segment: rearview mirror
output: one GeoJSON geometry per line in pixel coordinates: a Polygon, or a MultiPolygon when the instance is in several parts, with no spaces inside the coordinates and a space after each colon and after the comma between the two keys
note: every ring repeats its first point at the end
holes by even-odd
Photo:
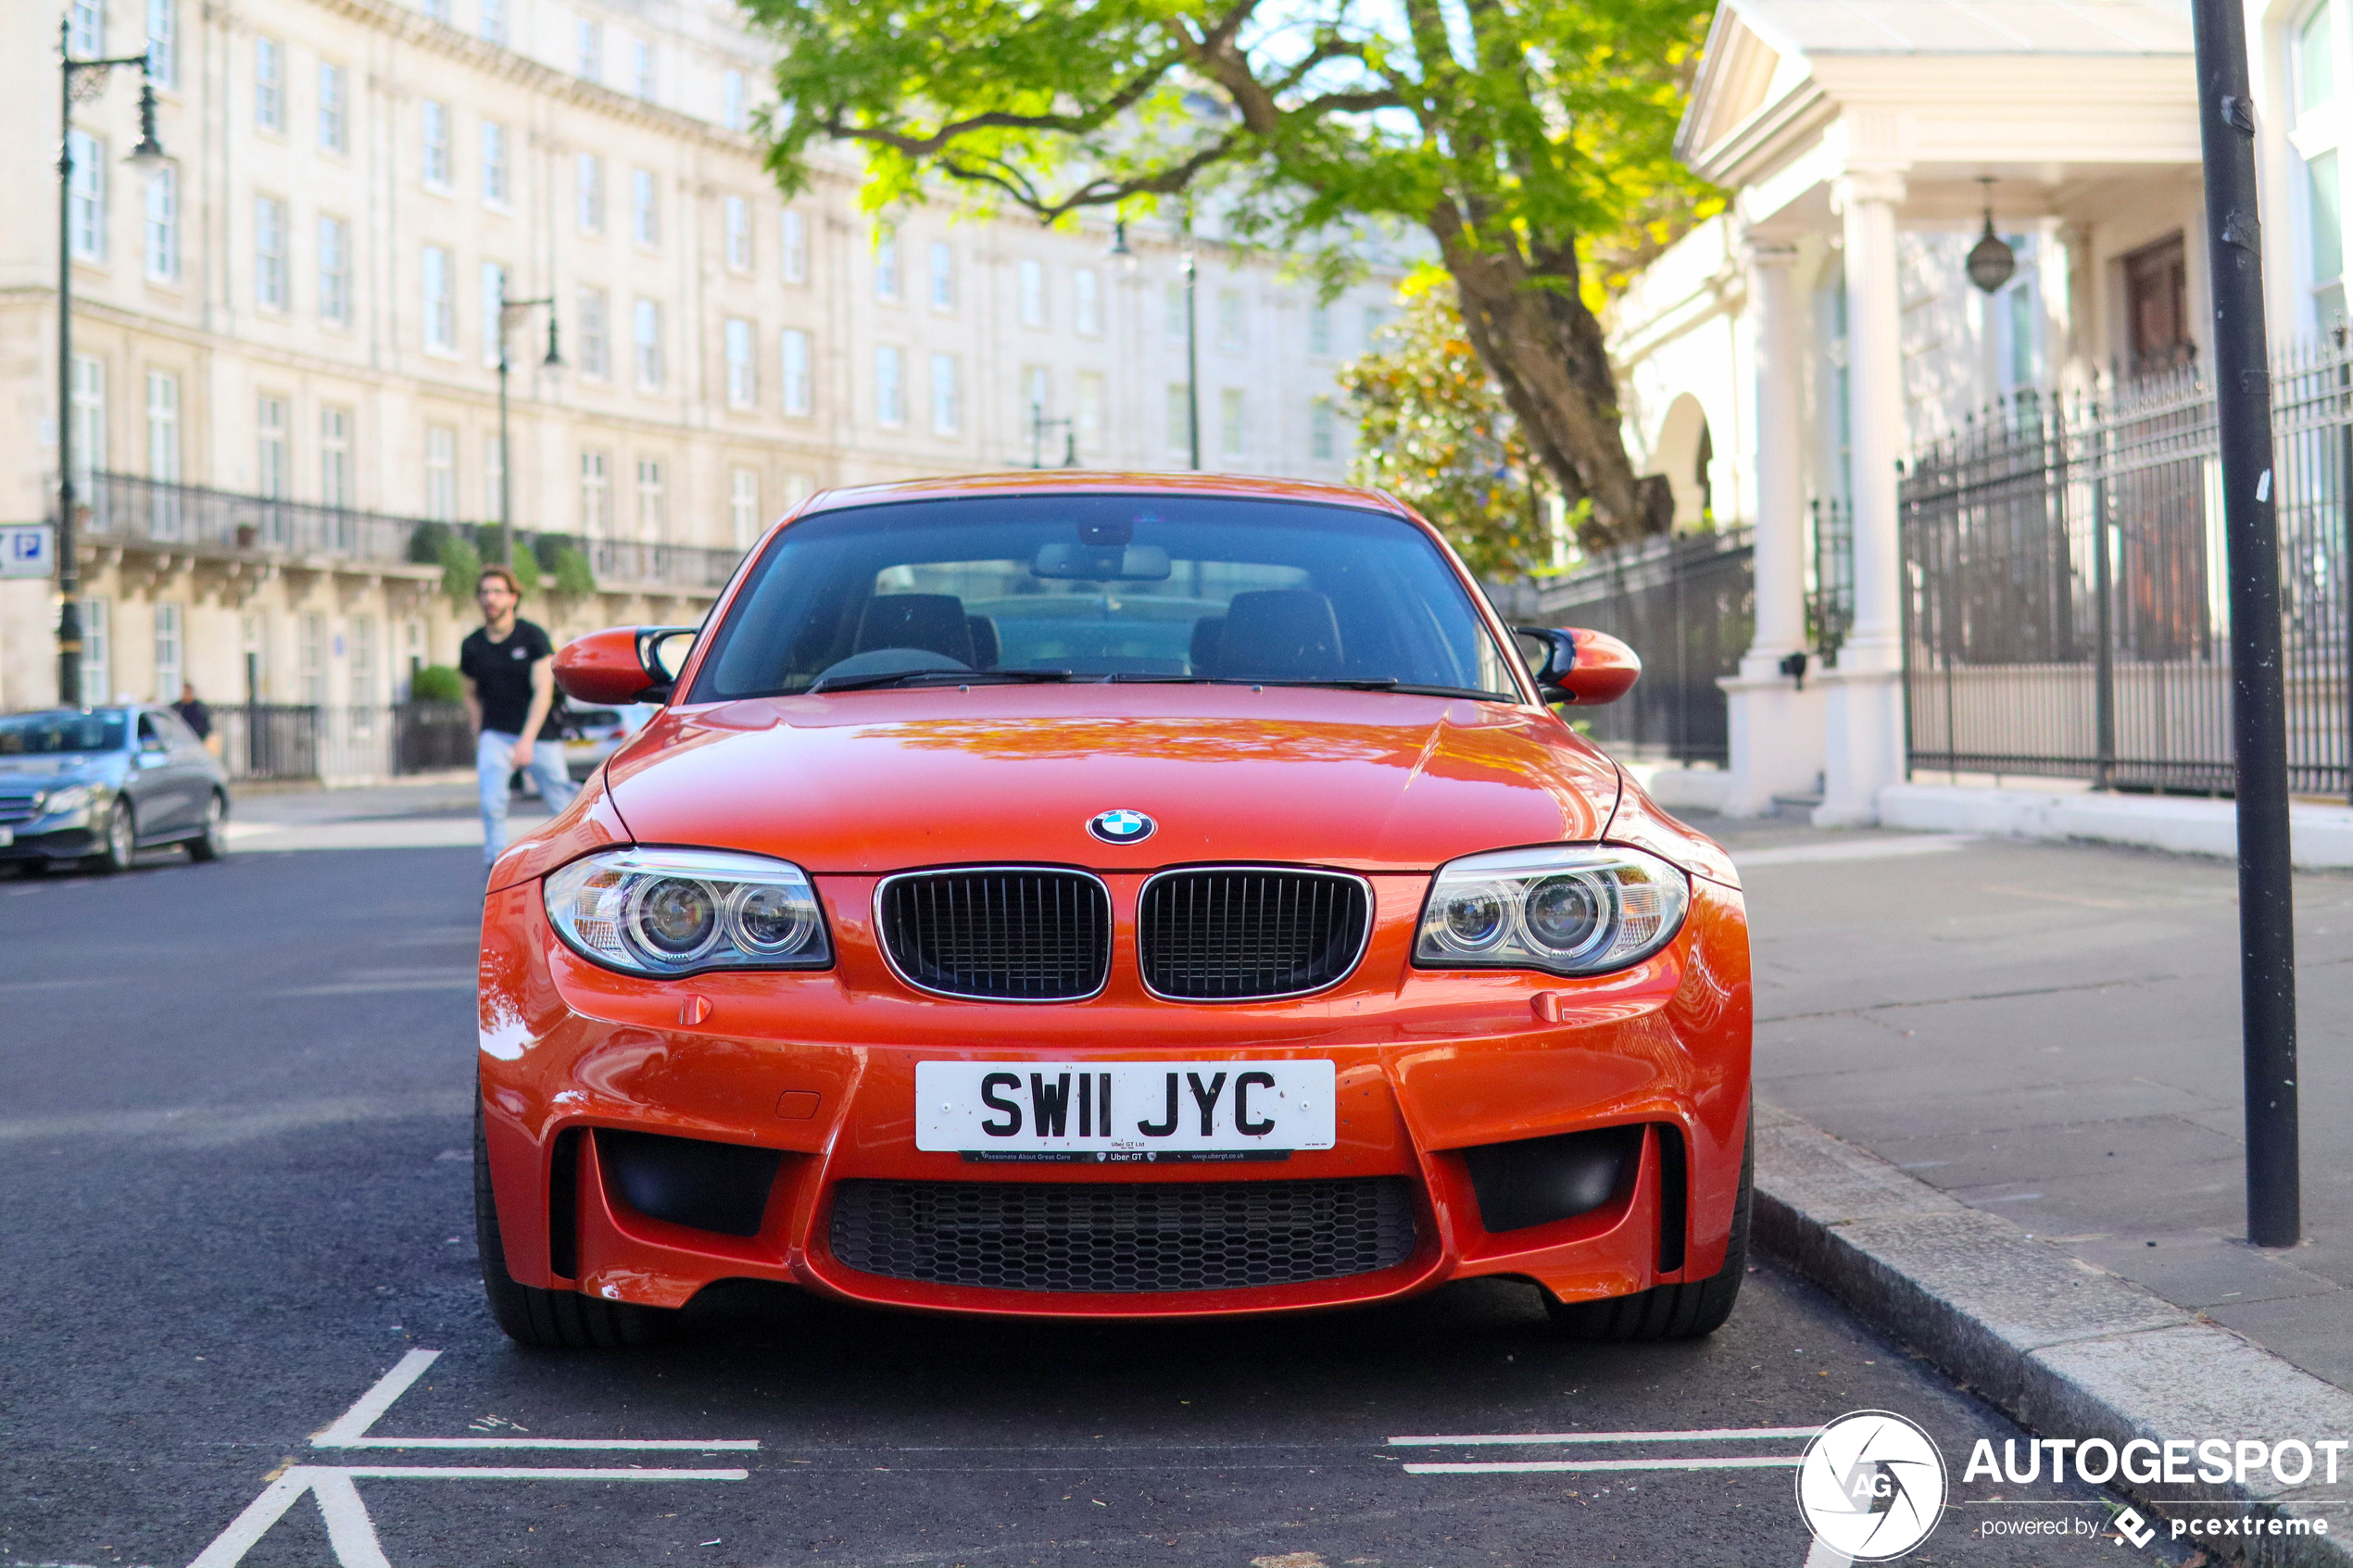
{"type": "Polygon", "coordinates": [[[1105,582],[1114,581],[1166,581],[1172,574],[1171,559],[1165,547],[1154,546],[1052,542],[1041,546],[1031,564],[1032,574],[1042,579],[1105,582]]]}
{"type": "Polygon", "coordinates": [[[640,702],[667,702],[699,627],[618,627],[591,633],[570,642],[555,655],[554,673],[557,684],[573,700],[598,706],[617,706],[640,702]]]}
{"type": "Polygon", "coordinates": [[[1628,645],[1610,634],[1580,628],[1513,627],[1513,633],[1529,654],[1542,700],[1585,707],[1604,705],[1620,698],[1635,684],[1642,671],[1641,659],[1628,645]]]}

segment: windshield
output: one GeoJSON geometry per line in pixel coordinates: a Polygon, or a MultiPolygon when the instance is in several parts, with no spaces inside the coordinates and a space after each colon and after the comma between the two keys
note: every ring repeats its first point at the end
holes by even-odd
{"type": "Polygon", "coordinates": [[[1366,509],[1294,502],[1180,495],[1065,495],[937,499],[822,513],[786,528],[757,566],[716,638],[688,700],[711,701],[988,671],[1001,679],[1229,680],[1390,686],[1520,701],[1504,659],[1455,573],[1424,533],[1404,520],[1366,509]]]}
{"type": "Polygon", "coordinates": [[[52,713],[0,718],[0,759],[23,755],[49,755],[120,750],[124,746],[126,733],[124,717],[119,712],[98,713],[52,713]]]}

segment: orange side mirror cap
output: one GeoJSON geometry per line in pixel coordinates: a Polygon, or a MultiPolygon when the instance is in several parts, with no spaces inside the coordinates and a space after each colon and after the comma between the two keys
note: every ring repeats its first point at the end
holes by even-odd
{"type": "Polygon", "coordinates": [[[616,627],[586,634],[565,645],[556,655],[553,668],[556,683],[572,699],[594,706],[622,706],[643,702],[667,702],[676,675],[662,656],[665,644],[675,638],[695,636],[699,627],[616,627]]]}
{"type": "Polygon", "coordinates": [[[1587,707],[1603,705],[1620,699],[1637,683],[1642,668],[1639,657],[1625,642],[1606,633],[1581,628],[1513,627],[1514,633],[1541,645],[1546,653],[1535,672],[1542,700],[1587,707]]]}

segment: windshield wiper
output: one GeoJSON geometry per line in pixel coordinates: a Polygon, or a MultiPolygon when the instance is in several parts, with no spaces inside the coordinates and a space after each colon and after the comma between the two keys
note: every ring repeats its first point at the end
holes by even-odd
{"type": "Polygon", "coordinates": [[[1037,684],[1067,682],[1077,678],[1075,671],[1063,670],[998,671],[911,671],[837,678],[821,678],[806,689],[805,696],[826,692],[872,689],[905,684],[1037,684]]]}
{"type": "Polygon", "coordinates": [[[1301,679],[1268,679],[1252,684],[1273,686],[1320,688],[1391,692],[1406,695],[1463,697],[1485,700],[1513,701],[1504,694],[1454,686],[1404,683],[1393,677],[1362,678],[1301,679]]]}

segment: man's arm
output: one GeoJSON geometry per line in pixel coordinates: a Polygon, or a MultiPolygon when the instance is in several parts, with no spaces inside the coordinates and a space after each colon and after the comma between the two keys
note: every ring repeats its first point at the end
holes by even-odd
{"type": "Polygon", "coordinates": [[[469,714],[470,725],[478,736],[482,728],[482,708],[475,682],[471,676],[461,676],[464,702],[469,714]]]}
{"type": "Polygon", "coordinates": [[[531,669],[532,696],[514,755],[516,768],[527,767],[532,760],[533,749],[538,732],[552,704],[554,692],[553,654],[534,660],[531,669]]]}

